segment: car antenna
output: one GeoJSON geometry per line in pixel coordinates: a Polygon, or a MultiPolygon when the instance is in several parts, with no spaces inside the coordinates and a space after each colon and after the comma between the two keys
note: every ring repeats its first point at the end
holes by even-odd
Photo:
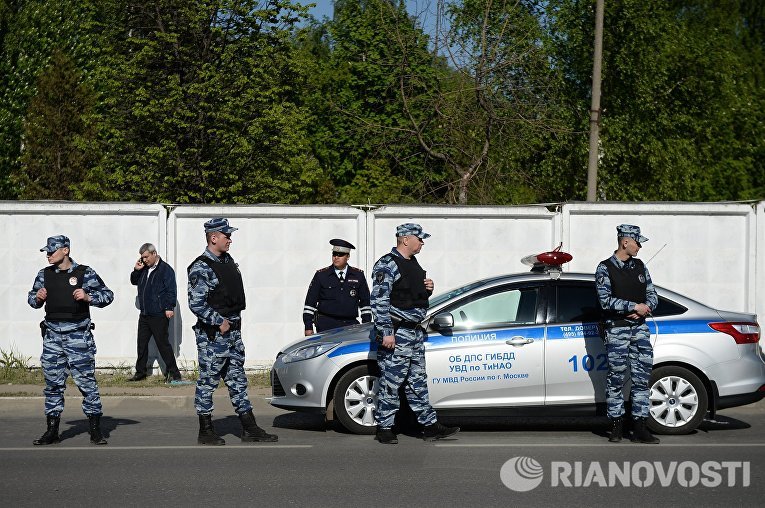
{"type": "Polygon", "coordinates": [[[644,263],[646,265],[660,253],[668,244],[666,242],[649,260],[644,263]]]}

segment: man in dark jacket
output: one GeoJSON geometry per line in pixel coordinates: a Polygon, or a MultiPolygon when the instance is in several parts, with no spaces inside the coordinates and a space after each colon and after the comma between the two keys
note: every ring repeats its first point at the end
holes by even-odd
{"type": "Polygon", "coordinates": [[[137,358],[135,375],[127,381],[138,381],[147,378],[148,341],[153,336],[158,350],[166,366],[166,377],[171,383],[182,381],[173,350],[168,339],[169,320],[173,317],[177,294],[175,274],[173,268],[161,259],[152,243],[144,243],[139,250],[140,257],[136,263],[130,277],[131,283],[138,287],[138,304],[140,311],[137,336],[137,358]]]}

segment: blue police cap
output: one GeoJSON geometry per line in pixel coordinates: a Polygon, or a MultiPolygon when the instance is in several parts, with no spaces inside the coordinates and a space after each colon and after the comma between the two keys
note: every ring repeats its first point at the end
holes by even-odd
{"type": "Polygon", "coordinates": [[[396,237],[409,236],[416,236],[423,240],[428,238],[432,235],[424,232],[422,228],[419,224],[411,223],[404,223],[406,224],[399,225],[396,230],[396,237]]]}
{"type": "Polygon", "coordinates": [[[333,239],[328,242],[333,246],[332,250],[333,252],[350,253],[351,250],[355,249],[355,246],[351,244],[351,243],[341,239],[333,239]]]}
{"type": "Polygon", "coordinates": [[[230,226],[228,220],[225,218],[214,218],[204,223],[204,227],[205,233],[216,232],[221,232],[225,234],[229,234],[239,229],[230,226]]]}
{"type": "Polygon", "coordinates": [[[641,235],[641,231],[638,226],[625,224],[620,224],[622,225],[617,226],[617,238],[621,238],[626,237],[631,238],[637,242],[641,244],[649,240],[647,238],[641,235]]]}
{"type": "Polygon", "coordinates": [[[41,252],[45,251],[49,252],[53,252],[61,248],[66,247],[70,247],[70,240],[67,236],[61,235],[55,235],[57,236],[48,237],[47,239],[46,246],[40,249],[41,252]]]}

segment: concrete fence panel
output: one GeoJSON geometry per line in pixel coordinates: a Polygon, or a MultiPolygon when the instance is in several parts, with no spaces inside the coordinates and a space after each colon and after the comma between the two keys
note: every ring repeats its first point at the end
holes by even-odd
{"type": "Polygon", "coordinates": [[[49,235],[64,234],[71,238],[73,260],[92,266],[115,293],[115,301],[109,308],[93,310],[99,366],[131,365],[135,362],[137,317],[136,288],[128,282],[141,243],[154,242],[161,256],[177,270],[178,292],[177,314],[171,323],[171,339],[178,353],[179,364],[190,369],[198,359],[192,326],[196,320],[187,306],[187,266],[205,250],[203,223],[211,217],[226,216],[237,229],[230,251],[243,273],[248,307],[243,313],[243,332],[249,368],[268,368],[280,348],[303,336],[302,311],[307,287],[316,269],[331,265],[330,238],[343,238],[356,246],[349,263],[364,270],[369,284],[373,263],[394,246],[396,225],[416,221],[430,234],[418,259],[435,283],[437,294],[480,278],[530,269],[519,261],[527,255],[551,250],[561,243],[575,257],[565,271],[593,272],[598,262],[611,255],[616,246],[616,225],[623,223],[639,224],[647,238],[639,257],[647,262],[655,282],[715,307],[728,310],[765,313],[765,303],[758,301],[758,288],[765,284],[765,204],[687,203],[582,203],[505,207],[387,206],[368,210],[343,206],[284,206],[280,205],[228,206],[187,205],[167,208],[159,204],[31,202],[0,202],[0,223],[7,238],[2,247],[10,281],[0,289],[0,302],[5,310],[0,325],[0,348],[39,361],[41,345],[38,323],[43,319],[43,311],[30,308],[25,299],[39,270],[48,265],[40,249],[49,235]]]}
{"type": "Polygon", "coordinates": [[[93,203],[21,202],[0,202],[0,220],[7,239],[0,247],[8,269],[8,283],[3,286],[0,302],[4,310],[4,318],[0,323],[0,348],[6,351],[15,351],[37,363],[42,350],[39,323],[44,317],[44,309],[32,309],[27,302],[27,295],[39,270],[48,266],[45,255],[38,250],[45,245],[47,237],[62,234],[71,239],[70,256],[79,263],[91,266],[115,294],[115,301],[108,308],[91,308],[91,316],[96,325],[95,336],[98,350],[97,361],[100,366],[135,362],[137,321],[136,290],[130,283],[129,276],[138,257],[138,249],[142,243],[153,242],[162,256],[166,246],[166,209],[160,205],[124,203],[93,203]]]}

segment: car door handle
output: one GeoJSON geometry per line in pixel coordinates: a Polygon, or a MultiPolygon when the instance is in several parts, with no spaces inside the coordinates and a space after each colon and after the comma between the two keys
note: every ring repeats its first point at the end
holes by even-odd
{"type": "Polygon", "coordinates": [[[534,341],[534,339],[527,338],[520,336],[515,336],[505,342],[507,345],[516,346],[521,346],[535,342],[534,341]]]}

